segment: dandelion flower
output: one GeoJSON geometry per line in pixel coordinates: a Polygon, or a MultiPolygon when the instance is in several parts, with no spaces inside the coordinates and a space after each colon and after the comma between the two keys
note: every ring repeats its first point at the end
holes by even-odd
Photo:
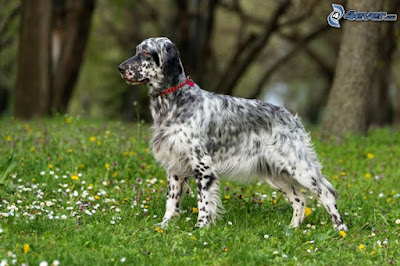
{"type": "Polygon", "coordinates": [[[31,147],[30,150],[32,152],[36,151],[35,150],[35,147],[31,147]]]}
{"type": "Polygon", "coordinates": [[[374,157],[375,156],[371,153],[367,153],[367,158],[369,159],[373,159],[374,157]]]}
{"type": "Polygon", "coordinates": [[[193,207],[192,210],[193,213],[198,213],[198,209],[195,207],[193,207]]]}
{"type": "Polygon", "coordinates": [[[358,248],[360,251],[364,250],[364,247],[366,247],[362,244],[361,243],[358,247],[358,248]]]}
{"type": "Polygon", "coordinates": [[[306,207],[305,210],[305,215],[308,216],[312,213],[311,209],[308,207],[306,207]]]}
{"type": "Polygon", "coordinates": [[[110,169],[110,165],[111,164],[107,163],[106,162],[105,167],[108,171],[110,169]]]}
{"type": "Polygon", "coordinates": [[[366,173],[364,176],[366,177],[364,178],[371,178],[372,177],[370,173],[366,173]]]}
{"type": "Polygon", "coordinates": [[[29,252],[30,248],[29,244],[24,244],[23,249],[24,254],[27,254],[29,252]]]}
{"type": "Polygon", "coordinates": [[[228,250],[229,249],[225,246],[223,246],[222,249],[223,252],[227,252],[228,250]]]}
{"type": "Polygon", "coordinates": [[[70,153],[68,154],[72,153],[72,149],[68,148],[70,149],[67,149],[67,153],[70,153]]]}
{"type": "Polygon", "coordinates": [[[345,231],[341,230],[340,229],[339,233],[344,239],[347,235],[345,231]]]}
{"type": "Polygon", "coordinates": [[[77,175],[73,175],[71,178],[71,179],[76,181],[80,179],[79,178],[77,175]]]}
{"type": "Polygon", "coordinates": [[[96,137],[92,136],[88,139],[92,142],[95,142],[96,141],[96,137]]]}
{"type": "Polygon", "coordinates": [[[72,118],[71,117],[67,117],[65,120],[66,123],[69,124],[72,122],[72,118]]]}
{"type": "Polygon", "coordinates": [[[10,136],[7,136],[6,139],[9,143],[12,139],[10,136]]]}
{"type": "Polygon", "coordinates": [[[228,195],[226,195],[225,198],[227,200],[231,197],[228,195]]]}

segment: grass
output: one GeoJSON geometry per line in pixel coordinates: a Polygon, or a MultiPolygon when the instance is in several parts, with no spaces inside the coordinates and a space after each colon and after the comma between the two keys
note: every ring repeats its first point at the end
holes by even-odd
{"type": "MultiPolygon", "coordinates": [[[[338,206],[349,229],[346,236],[334,231],[327,213],[313,197],[308,200],[307,205],[311,210],[304,225],[297,229],[288,228],[292,210],[280,193],[276,193],[265,184],[258,183],[244,184],[221,181],[221,196],[227,212],[216,225],[205,229],[193,228],[197,218],[196,199],[192,192],[184,198],[182,217],[174,220],[164,231],[154,225],[163,217],[166,192],[165,172],[154,160],[148,146],[149,132],[146,126],[111,122],[97,122],[68,117],[61,117],[50,120],[38,120],[29,122],[7,119],[0,120],[0,216],[0,261],[9,263],[37,265],[42,262],[66,265],[111,265],[130,264],[171,265],[189,263],[194,265],[207,264],[253,265],[258,264],[347,264],[356,262],[366,266],[384,263],[399,263],[400,237],[400,132],[389,129],[382,129],[371,132],[368,137],[349,136],[342,145],[320,141],[318,130],[312,133],[313,139],[324,166],[324,173],[341,194],[338,206]]],[[[191,186],[195,193],[195,187],[192,179],[191,186]]]]}

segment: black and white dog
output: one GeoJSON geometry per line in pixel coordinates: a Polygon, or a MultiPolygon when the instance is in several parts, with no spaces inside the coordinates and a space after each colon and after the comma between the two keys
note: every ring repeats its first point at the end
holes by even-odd
{"type": "Polygon", "coordinates": [[[168,186],[166,211],[160,226],[165,226],[172,217],[179,215],[180,205],[187,182],[187,177],[194,176],[197,184],[199,216],[196,226],[203,227],[213,222],[223,211],[220,195],[219,178],[221,174],[236,178],[255,175],[286,195],[293,208],[292,227],[297,227],[303,222],[305,215],[306,196],[302,192],[303,187],[317,196],[330,215],[336,230],[348,230],[341,218],[336,204],[337,192],[321,173],[322,167],[312,146],[310,139],[298,117],[294,116],[285,109],[259,100],[251,100],[212,93],[203,90],[186,76],[176,47],[169,39],[164,37],[146,39],[137,46],[135,55],[121,64],[119,68],[122,77],[130,84],[147,84],[149,89],[151,114],[154,120],[152,146],[154,155],[164,166],[168,174],[168,186]]]}

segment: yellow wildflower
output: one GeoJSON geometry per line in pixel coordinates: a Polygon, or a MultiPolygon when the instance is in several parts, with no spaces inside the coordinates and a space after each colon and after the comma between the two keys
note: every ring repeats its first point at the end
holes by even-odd
{"type": "Polygon", "coordinates": [[[376,252],[375,251],[371,251],[371,253],[370,253],[372,256],[375,255],[376,252]]]}
{"type": "Polygon", "coordinates": [[[72,118],[71,117],[67,117],[65,120],[66,123],[69,124],[72,122],[72,118]]]}
{"type": "Polygon", "coordinates": [[[85,165],[81,163],[80,165],[79,163],[79,168],[84,169],[85,167],[85,165]]]}
{"type": "Polygon", "coordinates": [[[306,207],[305,210],[305,215],[308,216],[312,213],[312,210],[308,207],[306,207]]]}
{"type": "Polygon", "coordinates": [[[333,177],[334,179],[338,179],[338,175],[334,175],[333,177]]]}
{"type": "Polygon", "coordinates": [[[118,176],[118,172],[116,171],[112,173],[112,177],[117,177],[118,176]]]}
{"type": "Polygon", "coordinates": [[[339,233],[344,239],[347,235],[345,231],[341,230],[340,229],[339,233]]]}
{"type": "Polygon", "coordinates": [[[95,143],[99,146],[101,146],[101,144],[102,144],[100,140],[99,140],[95,143]]]}
{"type": "Polygon", "coordinates": [[[373,159],[374,157],[375,156],[371,153],[367,153],[367,158],[369,159],[373,159]]]}
{"type": "Polygon", "coordinates": [[[363,251],[365,246],[362,244],[361,243],[358,247],[358,248],[361,252],[362,249],[363,251]]]}
{"type": "Polygon", "coordinates": [[[191,235],[193,236],[190,236],[191,241],[192,240],[195,240],[195,236],[191,235]]]}
{"type": "Polygon", "coordinates": [[[9,143],[12,139],[10,136],[7,136],[6,139],[9,143]]]}
{"type": "Polygon", "coordinates": [[[145,152],[149,152],[149,149],[147,148],[146,147],[145,152]]]}
{"type": "Polygon", "coordinates": [[[97,200],[99,200],[101,198],[97,195],[96,195],[93,197],[97,200]]]}
{"type": "Polygon", "coordinates": [[[71,178],[71,179],[76,181],[80,179],[79,178],[77,175],[73,175],[71,178]]]}
{"type": "Polygon", "coordinates": [[[198,209],[195,207],[193,207],[192,210],[193,213],[198,213],[198,209]]]}
{"type": "Polygon", "coordinates": [[[24,254],[27,254],[29,252],[30,248],[29,244],[24,244],[23,248],[24,254]]]}
{"type": "Polygon", "coordinates": [[[340,163],[344,163],[344,160],[343,159],[339,159],[338,162],[340,163]]]}
{"type": "Polygon", "coordinates": [[[67,149],[67,153],[70,153],[68,154],[72,153],[72,149],[68,148],[70,149],[67,149]]]}
{"type": "Polygon", "coordinates": [[[105,166],[108,171],[110,168],[110,164],[108,163],[106,163],[105,166]]]}
{"type": "Polygon", "coordinates": [[[126,152],[125,150],[123,153],[124,156],[127,156],[128,154],[127,150],[126,152]]]}
{"type": "Polygon", "coordinates": [[[52,163],[51,165],[50,163],[48,166],[49,169],[52,169],[53,167],[52,163]]]}
{"type": "Polygon", "coordinates": [[[88,139],[92,142],[95,142],[96,141],[96,137],[92,136],[88,139]]]}
{"type": "Polygon", "coordinates": [[[344,171],[342,171],[341,174],[342,176],[346,176],[346,172],[344,171]]]}
{"type": "Polygon", "coordinates": [[[129,154],[131,156],[135,156],[136,153],[134,151],[130,151],[129,154]]]}
{"type": "Polygon", "coordinates": [[[225,197],[226,200],[230,199],[230,197],[231,196],[227,195],[225,197]]]}
{"type": "Polygon", "coordinates": [[[35,147],[31,147],[30,150],[32,152],[36,151],[35,150],[35,147]]]}
{"type": "Polygon", "coordinates": [[[365,178],[371,178],[372,177],[370,173],[366,173],[365,176],[365,178]]]}

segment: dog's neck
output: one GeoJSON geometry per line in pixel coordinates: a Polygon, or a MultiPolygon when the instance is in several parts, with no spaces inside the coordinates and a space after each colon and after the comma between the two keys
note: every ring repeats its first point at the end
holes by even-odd
{"type": "Polygon", "coordinates": [[[186,92],[187,88],[184,86],[178,90],[164,95],[159,95],[167,89],[178,85],[185,82],[186,78],[184,71],[175,79],[173,83],[169,82],[165,79],[160,82],[150,82],[148,85],[149,89],[150,103],[150,108],[153,119],[156,124],[161,123],[163,117],[165,117],[169,112],[169,111],[186,92]]]}

